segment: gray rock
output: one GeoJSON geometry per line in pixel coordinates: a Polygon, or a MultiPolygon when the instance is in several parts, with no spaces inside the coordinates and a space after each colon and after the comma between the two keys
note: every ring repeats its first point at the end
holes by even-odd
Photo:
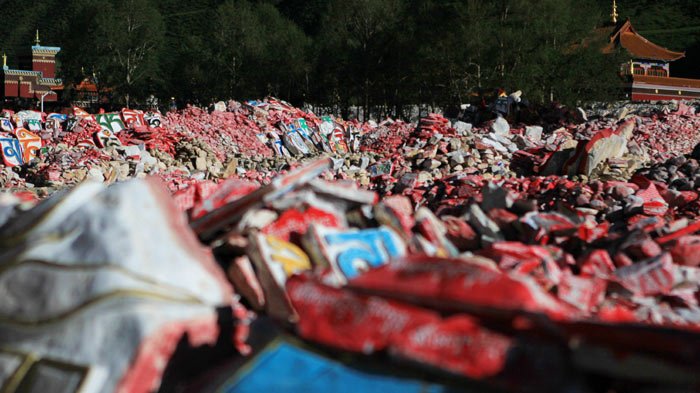
{"type": "Polygon", "coordinates": [[[340,170],[343,166],[345,164],[345,160],[341,159],[332,159],[333,161],[333,170],[336,171],[340,170]]]}
{"type": "Polygon", "coordinates": [[[367,168],[370,162],[370,159],[367,157],[361,157],[360,162],[360,169],[363,170],[367,168]]]}
{"type": "Polygon", "coordinates": [[[207,169],[207,164],[206,157],[207,156],[203,157],[201,155],[197,157],[195,161],[195,169],[199,171],[203,171],[207,169]]]}
{"type": "Polygon", "coordinates": [[[535,145],[522,135],[515,135],[513,139],[513,141],[518,148],[522,150],[522,149],[526,149],[530,148],[535,147],[535,145]]]}
{"type": "Polygon", "coordinates": [[[487,216],[477,204],[471,204],[469,211],[468,223],[481,235],[481,242],[484,247],[486,247],[498,241],[504,240],[503,234],[497,224],[487,216]]]}
{"type": "Polygon", "coordinates": [[[434,169],[438,168],[443,164],[439,161],[434,159],[427,159],[423,162],[422,167],[425,169],[434,169]]]}
{"type": "MultiPolygon", "coordinates": [[[[450,161],[449,161],[452,166],[461,165],[459,164],[464,164],[465,160],[463,155],[461,154],[455,154],[450,157],[450,161]]],[[[460,153],[462,152],[457,152],[460,153]]]]}
{"type": "Polygon", "coordinates": [[[435,145],[436,144],[443,139],[443,135],[438,133],[437,133],[430,138],[428,143],[431,145],[435,145]]]}
{"type": "Polygon", "coordinates": [[[480,141],[484,144],[492,147],[497,151],[504,153],[507,153],[509,150],[499,142],[493,140],[485,137],[480,141]]]}
{"type": "Polygon", "coordinates": [[[493,209],[506,209],[512,207],[514,201],[509,192],[504,188],[492,182],[490,182],[482,188],[483,200],[481,204],[482,211],[488,212],[493,209]]]}
{"type": "Polygon", "coordinates": [[[496,134],[504,136],[509,134],[510,130],[510,127],[508,123],[504,118],[499,116],[496,119],[492,124],[491,126],[491,130],[496,134]]]}
{"type": "Polygon", "coordinates": [[[525,136],[531,141],[536,142],[540,142],[541,140],[543,129],[541,126],[527,126],[525,132],[525,136]]]}
{"type": "Polygon", "coordinates": [[[512,143],[511,139],[509,137],[510,135],[505,136],[494,133],[489,133],[488,136],[491,139],[500,143],[504,145],[504,146],[512,143]]]}
{"type": "Polygon", "coordinates": [[[458,135],[463,136],[467,135],[471,132],[473,127],[472,124],[460,121],[456,121],[453,126],[457,132],[458,135]]]}

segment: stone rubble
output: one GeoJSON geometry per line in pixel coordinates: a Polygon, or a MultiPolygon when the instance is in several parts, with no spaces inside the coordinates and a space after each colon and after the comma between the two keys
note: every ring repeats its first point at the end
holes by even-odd
{"type": "MultiPolygon", "coordinates": [[[[0,183],[8,191],[0,195],[0,346],[21,353],[28,347],[36,348],[33,356],[101,367],[110,390],[148,391],[159,384],[176,342],[187,332],[191,346],[204,347],[225,336],[240,358],[255,350],[256,317],[322,350],[338,351],[347,356],[376,357],[395,367],[413,367],[425,375],[475,382],[494,389],[605,391],[691,390],[698,385],[700,338],[700,119],[692,102],[593,108],[562,124],[509,124],[502,118],[478,127],[431,114],[414,124],[391,120],[363,123],[308,113],[273,98],[259,101],[221,103],[212,113],[193,107],[159,116],[136,113],[133,122],[73,111],[60,130],[40,133],[40,145],[15,122],[2,136],[4,165],[0,183]],[[124,322],[125,340],[104,341],[100,346],[123,345],[114,362],[103,365],[93,348],[62,340],[42,340],[41,335],[16,327],[60,315],[83,329],[110,330],[109,321],[135,321],[146,327],[142,331],[124,322]],[[134,356],[150,335],[167,332],[157,359],[134,356]],[[103,294],[134,290],[129,300],[135,308],[109,311],[103,294]],[[43,287],[27,309],[17,306],[33,287],[31,278],[40,276],[43,287]],[[221,331],[212,320],[215,308],[233,322],[221,331]],[[149,304],[162,295],[178,307],[160,309],[149,304]],[[92,280],[89,275],[103,270],[120,278],[92,280]],[[65,311],[84,303],[93,317],[65,311]],[[163,331],[155,320],[170,321],[176,326],[163,331]],[[75,288],[70,297],[59,297],[62,287],[75,288]],[[554,372],[568,378],[548,378],[554,372]],[[593,375],[604,376],[605,387],[593,375]]],[[[10,369],[17,359],[0,356],[0,370],[10,369]]],[[[0,373],[0,387],[9,377],[0,373]]]]}

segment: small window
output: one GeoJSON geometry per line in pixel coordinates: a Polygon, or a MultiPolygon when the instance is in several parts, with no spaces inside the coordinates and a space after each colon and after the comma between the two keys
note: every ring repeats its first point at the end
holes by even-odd
{"type": "Polygon", "coordinates": [[[646,75],[646,72],[644,68],[638,65],[634,65],[633,69],[634,75],[646,75]]]}
{"type": "Polygon", "coordinates": [[[667,72],[664,68],[657,66],[652,66],[648,71],[648,75],[652,76],[661,77],[666,77],[668,76],[667,72]]]}

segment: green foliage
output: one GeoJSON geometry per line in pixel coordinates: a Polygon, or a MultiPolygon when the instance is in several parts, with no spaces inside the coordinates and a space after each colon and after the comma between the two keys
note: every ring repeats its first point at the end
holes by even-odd
{"type": "Polygon", "coordinates": [[[79,83],[86,76],[97,72],[96,65],[99,57],[98,53],[89,46],[95,43],[88,37],[94,37],[95,25],[94,21],[101,10],[101,0],[78,0],[66,5],[63,13],[67,17],[55,19],[61,32],[61,40],[48,42],[48,44],[59,46],[60,45],[62,49],[57,56],[60,63],[59,71],[66,84],[79,83]]]}
{"type": "Polygon", "coordinates": [[[228,0],[219,6],[213,22],[213,34],[211,58],[211,75],[217,75],[211,86],[215,98],[242,97],[253,97],[271,94],[279,94],[287,97],[297,95],[299,86],[307,69],[306,58],[307,38],[300,29],[289,20],[283,17],[273,5],[264,3],[256,3],[245,0],[228,0]]]}
{"type": "Polygon", "coordinates": [[[620,56],[602,56],[600,51],[607,42],[594,34],[596,27],[601,26],[606,18],[594,2],[571,0],[505,0],[497,3],[476,0],[446,1],[414,0],[411,7],[422,17],[416,18],[417,36],[428,44],[418,46],[414,86],[421,92],[418,102],[431,102],[443,105],[465,100],[468,93],[484,88],[504,87],[507,91],[522,90],[530,101],[544,103],[551,99],[572,104],[578,100],[614,98],[619,87],[617,76],[619,64],[625,60],[620,56]],[[435,30],[436,25],[446,27],[435,30]]]}
{"type": "MultiPolygon", "coordinates": [[[[530,101],[546,103],[553,99],[564,103],[617,98],[620,84],[617,73],[626,53],[600,55],[607,36],[599,30],[609,19],[611,0],[148,0],[4,0],[1,7],[7,23],[0,25],[0,50],[7,52],[11,67],[17,64],[18,53],[29,48],[37,28],[42,32],[42,44],[61,46],[60,73],[68,87],[88,76],[95,76],[99,86],[112,93],[114,101],[138,103],[152,93],[164,100],[172,96],[182,101],[208,104],[214,100],[232,98],[243,99],[274,95],[298,104],[307,103],[343,110],[355,105],[378,115],[400,116],[413,103],[444,106],[467,101],[472,93],[502,87],[508,91],[521,90],[530,101]]],[[[620,18],[631,17],[638,30],[654,41],[675,50],[700,46],[700,13],[693,0],[618,1],[620,18]]]]}
{"type": "MultiPolygon", "coordinates": [[[[367,110],[371,101],[376,102],[372,94],[379,91],[387,76],[382,68],[388,57],[398,49],[400,31],[399,24],[403,15],[403,3],[399,0],[333,0],[329,2],[328,11],[322,21],[321,32],[317,40],[318,74],[328,74],[328,77],[320,87],[333,95],[325,99],[342,104],[352,103],[356,105],[361,105],[367,110]]],[[[394,68],[394,72],[402,72],[394,68]]]]}
{"type": "Polygon", "coordinates": [[[158,76],[158,64],[156,54],[162,45],[164,32],[162,17],[156,7],[147,0],[116,0],[112,2],[102,2],[102,6],[95,19],[94,38],[94,46],[97,57],[94,65],[99,79],[104,83],[112,87],[119,97],[123,97],[127,105],[131,96],[146,95],[142,93],[146,87],[146,80],[158,76]]]}
{"type": "Polygon", "coordinates": [[[571,103],[579,99],[598,99],[610,97],[610,86],[616,89],[620,86],[616,76],[622,61],[615,56],[605,57],[599,54],[608,37],[598,37],[592,33],[605,18],[598,11],[593,3],[574,0],[542,0],[536,1],[521,0],[503,3],[501,11],[501,26],[496,33],[499,48],[497,56],[504,72],[500,76],[503,85],[510,89],[521,89],[534,101],[545,102],[549,99],[571,103]]]}

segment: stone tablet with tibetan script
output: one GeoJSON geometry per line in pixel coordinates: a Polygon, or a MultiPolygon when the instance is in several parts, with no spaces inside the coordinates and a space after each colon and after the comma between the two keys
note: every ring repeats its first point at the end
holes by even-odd
{"type": "Polygon", "coordinates": [[[316,264],[328,266],[334,271],[338,284],[343,284],[370,269],[384,265],[393,258],[397,258],[406,254],[406,244],[396,232],[386,226],[382,226],[378,228],[361,230],[337,230],[313,224],[305,236],[305,247],[311,254],[316,264]]]}

